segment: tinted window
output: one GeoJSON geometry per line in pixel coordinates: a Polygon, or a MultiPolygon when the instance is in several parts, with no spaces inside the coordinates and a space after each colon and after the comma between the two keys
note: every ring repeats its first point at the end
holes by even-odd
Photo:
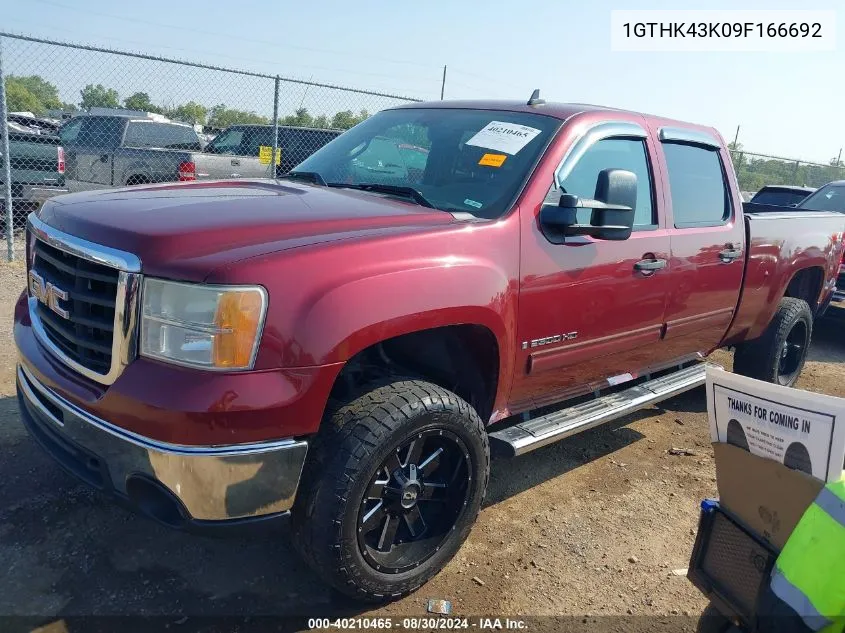
{"type": "Polygon", "coordinates": [[[79,118],[75,118],[62,125],[59,131],[59,136],[64,145],[68,145],[76,142],[82,125],[83,119],[79,118]]]}
{"type": "Polygon", "coordinates": [[[320,130],[300,128],[279,128],[279,144],[282,149],[281,164],[278,171],[284,173],[289,171],[327,143],[338,136],[339,132],[332,130],[320,130]]]}
{"type": "Polygon", "coordinates": [[[126,147],[146,148],[199,149],[199,140],[195,131],[187,126],[154,122],[138,121],[128,122],[124,143],[126,147]]]}
{"type": "Polygon", "coordinates": [[[210,142],[205,151],[210,153],[229,154],[237,154],[244,135],[244,128],[235,127],[231,127],[222,132],[210,142]]]}
{"type": "Polygon", "coordinates": [[[495,218],[507,211],[528,177],[537,160],[560,125],[559,119],[533,113],[484,110],[433,108],[401,108],[382,112],[364,121],[327,144],[299,165],[295,171],[314,172],[329,184],[348,186],[379,184],[413,188],[423,195],[434,207],[454,212],[466,212],[482,218],[495,218]],[[414,145],[423,156],[408,157],[402,145],[414,145]]]}
{"type": "Polygon", "coordinates": [[[60,136],[63,142],[69,145],[74,145],[111,148],[119,146],[123,127],[122,120],[114,117],[79,117],[61,129],[64,136],[60,136]],[[79,120],[79,128],[73,127],[79,120]]]}
{"type": "MultiPolygon", "coordinates": [[[[595,197],[598,176],[601,171],[607,169],[621,169],[633,172],[637,177],[638,188],[634,222],[634,226],[647,226],[656,224],[652,200],[651,176],[644,141],[637,139],[621,139],[612,138],[600,140],[590,147],[579,160],[562,182],[560,190],[554,190],[547,202],[557,204],[559,195],[563,193],[574,194],[581,198],[591,199],[595,197]]],[[[587,224],[591,222],[592,209],[577,209],[577,218],[579,223],[587,224]]]]}
{"type": "Polygon", "coordinates": [[[823,187],[809,197],[800,204],[799,208],[810,210],[845,212],[845,185],[840,184],[834,185],[830,184],[823,187]]]}
{"type": "Polygon", "coordinates": [[[273,147],[273,129],[270,127],[246,127],[244,131],[243,139],[238,154],[245,156],[259,156],[260,146],[273,147]]]}
{"type": "Polygon", "coordinates": [[[750,202],[764,204],[782,206],[787,206],[801,202],[808,194],[804,192],[783,190],[762,190],[752,197],[750,202]]]}
{"type": "Polygon", "coordinates": [[[726,185],[721,162],[718,151],[692,145],[673,143],[664,143],[663,148],[667,163],[675,227],[717,225],[725,222],[730,215],[731,209],[729,191],[726,185]]]}

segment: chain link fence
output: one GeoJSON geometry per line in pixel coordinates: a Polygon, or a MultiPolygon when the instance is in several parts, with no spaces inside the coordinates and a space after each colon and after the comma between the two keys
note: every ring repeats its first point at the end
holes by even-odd
{"type": "MultiPolygon", "coordinates": [[[[10,259],[22,254],[26,216],[46,199],[60,193],[152,183],[223,178],[271,177],[288,171],[341,132],[379,110],[417,99],[394,95],[122,51],[0,32],[0,108],[2,168],[0,172],[0,251],[10,259]]],[[[754,153],[741,148],[731,152],[742,192],[749,195],[767,184],[817,186],[845,177],[845,166],[839,158],[825,164],[754,153]]]]}
{"type": "Polygon", "coordinates": [[[225,178],[271,177],[287,172],[334,137],[379,110],[417,99],[177,60],[0,32],[0,78],[6,111],[0,113],[3,161],[2,180],[2,253],[10,259],[23,254],[26,216],[46,199],[60,193],[165,182],[225,178]]]}
{"type": "Polygon", "coordinates": [[[845,179],[845,165],[840,158],[832,159],[829,164],[816,163],[792,158],[787,158],[755,153],[740,149],[730,151],[741,191],[746,195],[756,192],[766,185],[786,185],[812,187],[817,188],[831,181],[845,179]]]}

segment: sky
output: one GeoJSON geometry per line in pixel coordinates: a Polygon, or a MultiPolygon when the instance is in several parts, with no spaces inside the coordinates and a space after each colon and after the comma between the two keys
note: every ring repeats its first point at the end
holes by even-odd
{"type": "MultiPolygon", "coordinates": [[[[447,65],[445,98],[526,98],[538,87],[546,100],[601,104],[651,113],[713,126],[731,141],[739,128],[739,141],[748,151],[826,163],[845,146],[845,27],[845,4],[840,0],[765,0],[685,2],[683,8],[720,9],[804,9],[837,10],[838,50],[812,53],[638,53],[610,51],[610,13],[612,9],[679,9],[677,0],[606,1],[526,0],[433,0],[410,2],[375,0],[304,2],[257,0],[149,0],[120,3],[113,0],[0,0],[1,29],[14,33],[110,48],[424,99],[440,99],[443,65],[447,65]]],[[[136,90],[146,90],[154,101],[168,105],[193,99],[210,106],[219,103],[259,112],[272,112],[272,81],[3,39],[3,64],[7,74],[39,74],[56,83],[64,100],[78,102],[80,88],[91,81],[118,88],[121,98],[136,90]]],[[[316,113],[365,108],[371,112],[395,104],[393,100],[283,83],[280,103],[283,114],[302,106],[316,113]]]]}

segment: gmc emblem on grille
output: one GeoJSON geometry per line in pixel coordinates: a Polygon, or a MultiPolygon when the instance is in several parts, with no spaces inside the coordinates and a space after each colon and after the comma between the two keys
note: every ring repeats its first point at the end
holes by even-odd
{"type": "Polygon", "coordinates": [[[59,300],[68,300],[68,295],[67,291],[62,290],[50,282],[46,282],[36,271],[30,271],[28,276],[30,294],[40,302],[51,309],[56,314],[65,319],[69,319],[69,312],[59,305],[59,300]]]}

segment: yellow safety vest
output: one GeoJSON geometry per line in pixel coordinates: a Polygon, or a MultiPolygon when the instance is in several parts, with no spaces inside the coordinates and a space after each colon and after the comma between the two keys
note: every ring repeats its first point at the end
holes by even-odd
{"type": "Polygon", "coordinates": [[[845,479],[826,485],[801,518],[777,559],[771,582],[771,588],[774,594],[799,614],[810,629],[830,633],[845,631],[845,479]]]}

